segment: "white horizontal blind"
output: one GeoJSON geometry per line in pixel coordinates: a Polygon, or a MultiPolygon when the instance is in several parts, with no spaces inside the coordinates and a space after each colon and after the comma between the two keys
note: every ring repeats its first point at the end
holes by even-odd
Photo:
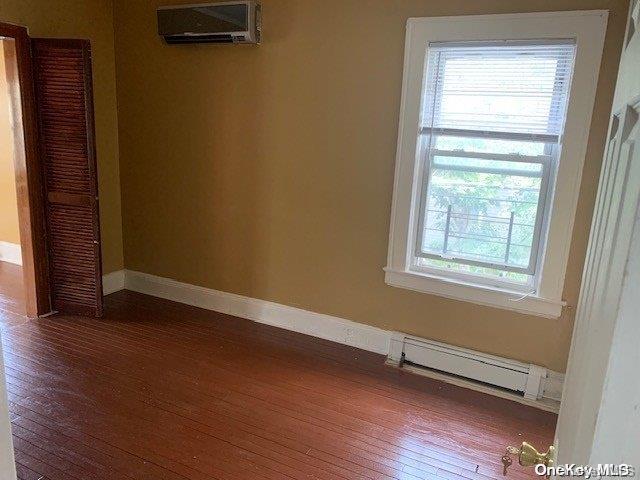
{"type": "Polygon", "coordinates": [[[422,127],[437,129],[448,129],[511,133],[560,135],[563,126],[576,46],[569,39],[539,43],[513,42],[470,43],[433,43],[429,45],[426,92],[422,118],[422,127]]]}

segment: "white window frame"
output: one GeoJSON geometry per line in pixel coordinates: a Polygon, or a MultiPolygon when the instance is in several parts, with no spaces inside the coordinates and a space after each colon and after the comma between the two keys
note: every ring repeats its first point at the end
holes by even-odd
{"type": "Polygon", "coordinates": [[[386,283],[393,286],[465,301],[551,318],[560,317],[564,303],[562,296],[582,172],[587,146],[608,15],[606,10],[447,17],[411,18],[407,21],[404,69],[387,265],[384,270],[386,283]],[[539,256],[535,291],[523,294],[522,290],[508,285],[478,282],[443,271],[431,270],[416,271],[412,267],[420,204],[423,169],[420,153],[420,112],[428,44],[440,42],[559,39],[575,39],[576,56],[565,125],[555,177],[555,187],[550,194],[546,246],[539,256]]]}
{"type": "MultiPolygon", "coordinates": [[[[462,264],[487,266],[491,268],[516,271],[532,275],[531,282],[537,282],[537,259],[541,255],[544,244],[543,232],[546,214],[550,201],[549,188],[551,184],[552,170],[555,166],[555,154],[545,154],[538,156],[531,156],[516,154],[488,154],[476,152],[447,151],[431,148],[427,153],[428,141],[423,139],[420,149],[420,157],[427,162],[422,168],[423,179],[419,182],[428,186],[420,190],[418,217],[415,227],[414,257],[438,259],[443,257],[434,253],[421,252],[419,246],[423,243],[424,235],[423,223],[426,218],[426,212],[429,194],[428,187],[434,166],[433,160],[435,156],[442,155],[444,156],[493,159],[500,158],[504,161],[515,163],[519,162],[540,164],[541,170],[538,176],[541,180],[540,195],[529,266],[525,267],[506,267],[500,263],[491,264],[487,262],[468,260],[462,257],[457,258],[453,255],[451,259],[462,264]]],[[[521,284],[506,280],[478,276],[478,282],[501,286],[505,285],[531,292],[534,283],[521,284]]],[[[411,269],[437,273],[441,273],[440,269],[413,265],[411,269]]],[[[499,138],[511,139],[518,137],[512,133],[509,137],[506,135],[499,138]]],[[[474,274],[460,274],[465,277],[470,277],[474,274]]],[[[460,136],[468,134],[461,131],[460,136]]],[[[492,171],[501,171],[496,168],[492,171]]],[[[548,142],[547,147],[552,146],[548,142]]]]}

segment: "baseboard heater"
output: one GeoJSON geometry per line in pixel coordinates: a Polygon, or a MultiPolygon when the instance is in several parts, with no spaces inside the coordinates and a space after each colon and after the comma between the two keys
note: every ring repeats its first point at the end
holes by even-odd
{"type": "Polygon", "coordinates": [[[547,376],[547,370],[542,367],[449,345],[433,341],[401,334],[394,334],[391,341],[387,363],[401,366],[405,363],[458,377],[467,380],[507,390],[522,395],[525,399],[536,400],[542,398],[544,391],[544,381],[547,376]]]}

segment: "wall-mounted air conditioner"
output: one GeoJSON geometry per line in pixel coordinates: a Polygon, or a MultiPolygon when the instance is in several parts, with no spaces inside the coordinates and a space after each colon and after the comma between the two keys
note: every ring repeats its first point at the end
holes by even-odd
{"type": "Polygon", "coordinates": [[[158,27],[158,32],[165,40],[169,44],[202,43],[241,43],[256,44],[260,42],[260,6],[256,1],[250,0],[236,1],[189,5],[162,6],[157,9],[158,27]]]}

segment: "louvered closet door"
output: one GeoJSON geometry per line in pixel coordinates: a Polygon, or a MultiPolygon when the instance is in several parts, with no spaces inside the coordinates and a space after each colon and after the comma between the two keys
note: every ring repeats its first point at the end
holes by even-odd
{"type": "Polygon", "coordinates": [[[102,292],[98,209],[90,46],[86,40],[33,39],[32,45],[36,96],[38,106],[40,153],[43,159],[46,206],[47,238],[53,309],[63,313],[101,316],[102,312],[102,292]]]}

